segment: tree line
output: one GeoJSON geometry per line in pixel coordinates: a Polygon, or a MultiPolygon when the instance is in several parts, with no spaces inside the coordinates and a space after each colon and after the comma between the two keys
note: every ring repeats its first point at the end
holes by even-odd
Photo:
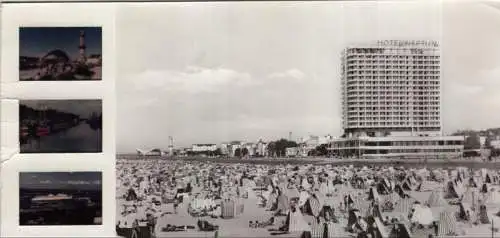
{"type": "Polygon", "coordinates": [[[486,135],[485,137],[484,148],[489,149],[491,152],[490,156],[496,157],[500,156],[500,149],[496,148],[492,145],[493,137],[489,135],[491,134],[496,135],[500,134],[500,128],[492,128],[494,129],[489,129],[481,131],[466,130],[460,131],[453,133],[453,135],[458,136],[463,136],[465,137],[464,144],[464,150],[476,150],[481,149],[481,144],[480,135],[482,134],[486,135]]]}

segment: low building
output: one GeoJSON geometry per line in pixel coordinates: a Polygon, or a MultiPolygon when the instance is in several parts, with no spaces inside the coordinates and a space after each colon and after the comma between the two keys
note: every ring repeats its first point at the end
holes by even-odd
{"type": "Polygon", "coordinates": [[[485,148],[486,146],[486,144],[487,136],[479,136],[480,146],[481,148],[485,148]]]}
{"type": "Polygon", "coordinates": [[[163,156],[164,154],[164,153],[161,149],[155,148],[156,149],[146,150],[137,149],[137,154],[141,156],[163,156]]]}
{"type": "Polygon", "coordinates": [[[461,157],[464,150],[464,136],[400,136],[374,137],[363,136],[355,138],[336,139],[329,144],[329,151],[336,156],[347,157],[372,158],[399,158],[446,157],[461,157]]]}
{"type": "Polygon", "coordinates": [[[261,140],[259,140],[256,145],[256,149],[255,156],[260,157],[264,157],[268,156],[268,154],[267,147],[268,143],[264,142],[261,140]]]}
{"type": "Polygon", "coordinates": [[[221,143],[220,148],[221,155],[227,156],[228,154],[229,156],[229,143],[221,143]]]}
{"type": "Polygon", "coordinates": [[[332,136],[328,135],[326,136],[308,136],[310,137],[300,139],[298,143],[299,145],[298,151],[299,149],[298,156],[300,156],[305,157],[309,155],[311,151],[315,149],[319,146],[324,144],[328,144],[333,140],[332,136]]]}
{"type": "Polygon", "coordinates": [[[177,153],[178,153],[177,155],[181,157],[184,157],[188,155],[188,151],[191,149],[183,148],[181,149],[179,149],[177,153]]]}
{"type": "Polygon", "coordinates": [[[290,148],[286,148],[286,157],[294,157],[299,156],[299,148],[297,147],[288,147],[290,148]]]}
{"type": "Polygon", "coordinates": [[[496,140],[491,140],[490,143],[491,148],[494,149],[500,149],[500,140],[498,139],[494,139],[496,140]]]}
{"type": "Polygon", "coordinates": [[[246,156],[253,157],[255,156],[256,152],[256,145],[253,143],[245,143],[242,147],[242,149],[246,149],[248,153],[246,156]]]}
{"type": "Polygon", "coordinates": [[[239,141],[233,141],[231,142],[230,142],[228,147],[229,151],[229,155],[230,157],[234,157],[237,149],[240,149],[241,151],[243,143],[239,141]]]}
{"type": "Polygon", "coordinates": [[[217,149],[217,145],[215,144],[194,144],[192,145],[192,149],[191,151],[195,153],[200,152],[215,152],[217,149]]]}

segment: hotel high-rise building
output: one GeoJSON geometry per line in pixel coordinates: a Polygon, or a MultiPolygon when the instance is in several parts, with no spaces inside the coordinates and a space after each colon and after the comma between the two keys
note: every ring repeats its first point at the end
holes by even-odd
{"type": "Polygon", "coordinates": [[[341,72],[342,122],[344,133],[343,139],[333,143],[333,152],[351,152],[361,156],[418,156],[423,154],[439,155],[445,153],[457,155],[463,150],[463,137],[456,137],[442,136],[441,114],[440,53],[439,44],[434,41],[408,41],[386,40],[364,45],[348,47],[343,51],[341,72]]]}
{"type": "Polygon", "coordinates": [[[372,45],[356,47],[349,47],[344,50],[342,58],[343,63],[342,72],[343,127],[346,134],[364,133],[413,132],[436,134],[441,132],[440,107],[440,55],[439,48],[436,42],[425,42],[380,41],[372,45]]]}

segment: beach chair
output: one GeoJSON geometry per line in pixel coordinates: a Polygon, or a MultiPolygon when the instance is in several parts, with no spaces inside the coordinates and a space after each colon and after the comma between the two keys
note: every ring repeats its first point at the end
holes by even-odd
{"type": "Polygon", "coordinates": [[[117,230],[117,234],[122,237],[129,238],[139,238],[137,232],[135,228],[118,228],[117,230]]]}
{"type": "Polygon", "coordinates": [[[236,215],[236,211],[235,202],[231,200],[226,200],[224,201],[223,201],[221,206],[222,218],[226,219],[230,219],[235,217],[236,215]]]}
{"type": "Polygon", "coordinates": [[[140,222],[136,228],[135,231],[136,229],[137,234],[137,238],[151,238],[152,236],[152,231],[151,227],[146,223],[148,222],[140,222]]]}

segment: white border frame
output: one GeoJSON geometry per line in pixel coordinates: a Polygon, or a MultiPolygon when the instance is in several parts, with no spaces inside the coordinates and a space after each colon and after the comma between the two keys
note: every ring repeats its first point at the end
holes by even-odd
{"type": "Polygon", "coordinates": [[[116,237],[115,226],[115,159],[116,155],[115,144],[115,110],[116,106],[115,87],[115,5],[107,3],[36,3],[34,4],[3,4],[1,19],[1,47],[0,97],[2,101],[0,107],[1,130],[0,135],[2,167],[1,166],[0,215],[1,222],[0,231],[0,237],[28,237],[33,236],[56,237],[116,237]],[[98,81],[34,82],[19,82],[19,26],[45,27],[52,26],[56,27],[71,26],[97,26],[102,27],[102,54],[103,58],[102,69],[102,80],[98,81]],[[19,120],[18,116],[19,100],[26,99],[102,99],[103,109],[102,153],[48,154],[19,154],[19,120]],[[102,212],[103,224],[95,226],[19,226],[19,172],[51,172],[60,172],[83,171],[102,171],[103,198],[102,202],[103,208],[102,212]]]}

